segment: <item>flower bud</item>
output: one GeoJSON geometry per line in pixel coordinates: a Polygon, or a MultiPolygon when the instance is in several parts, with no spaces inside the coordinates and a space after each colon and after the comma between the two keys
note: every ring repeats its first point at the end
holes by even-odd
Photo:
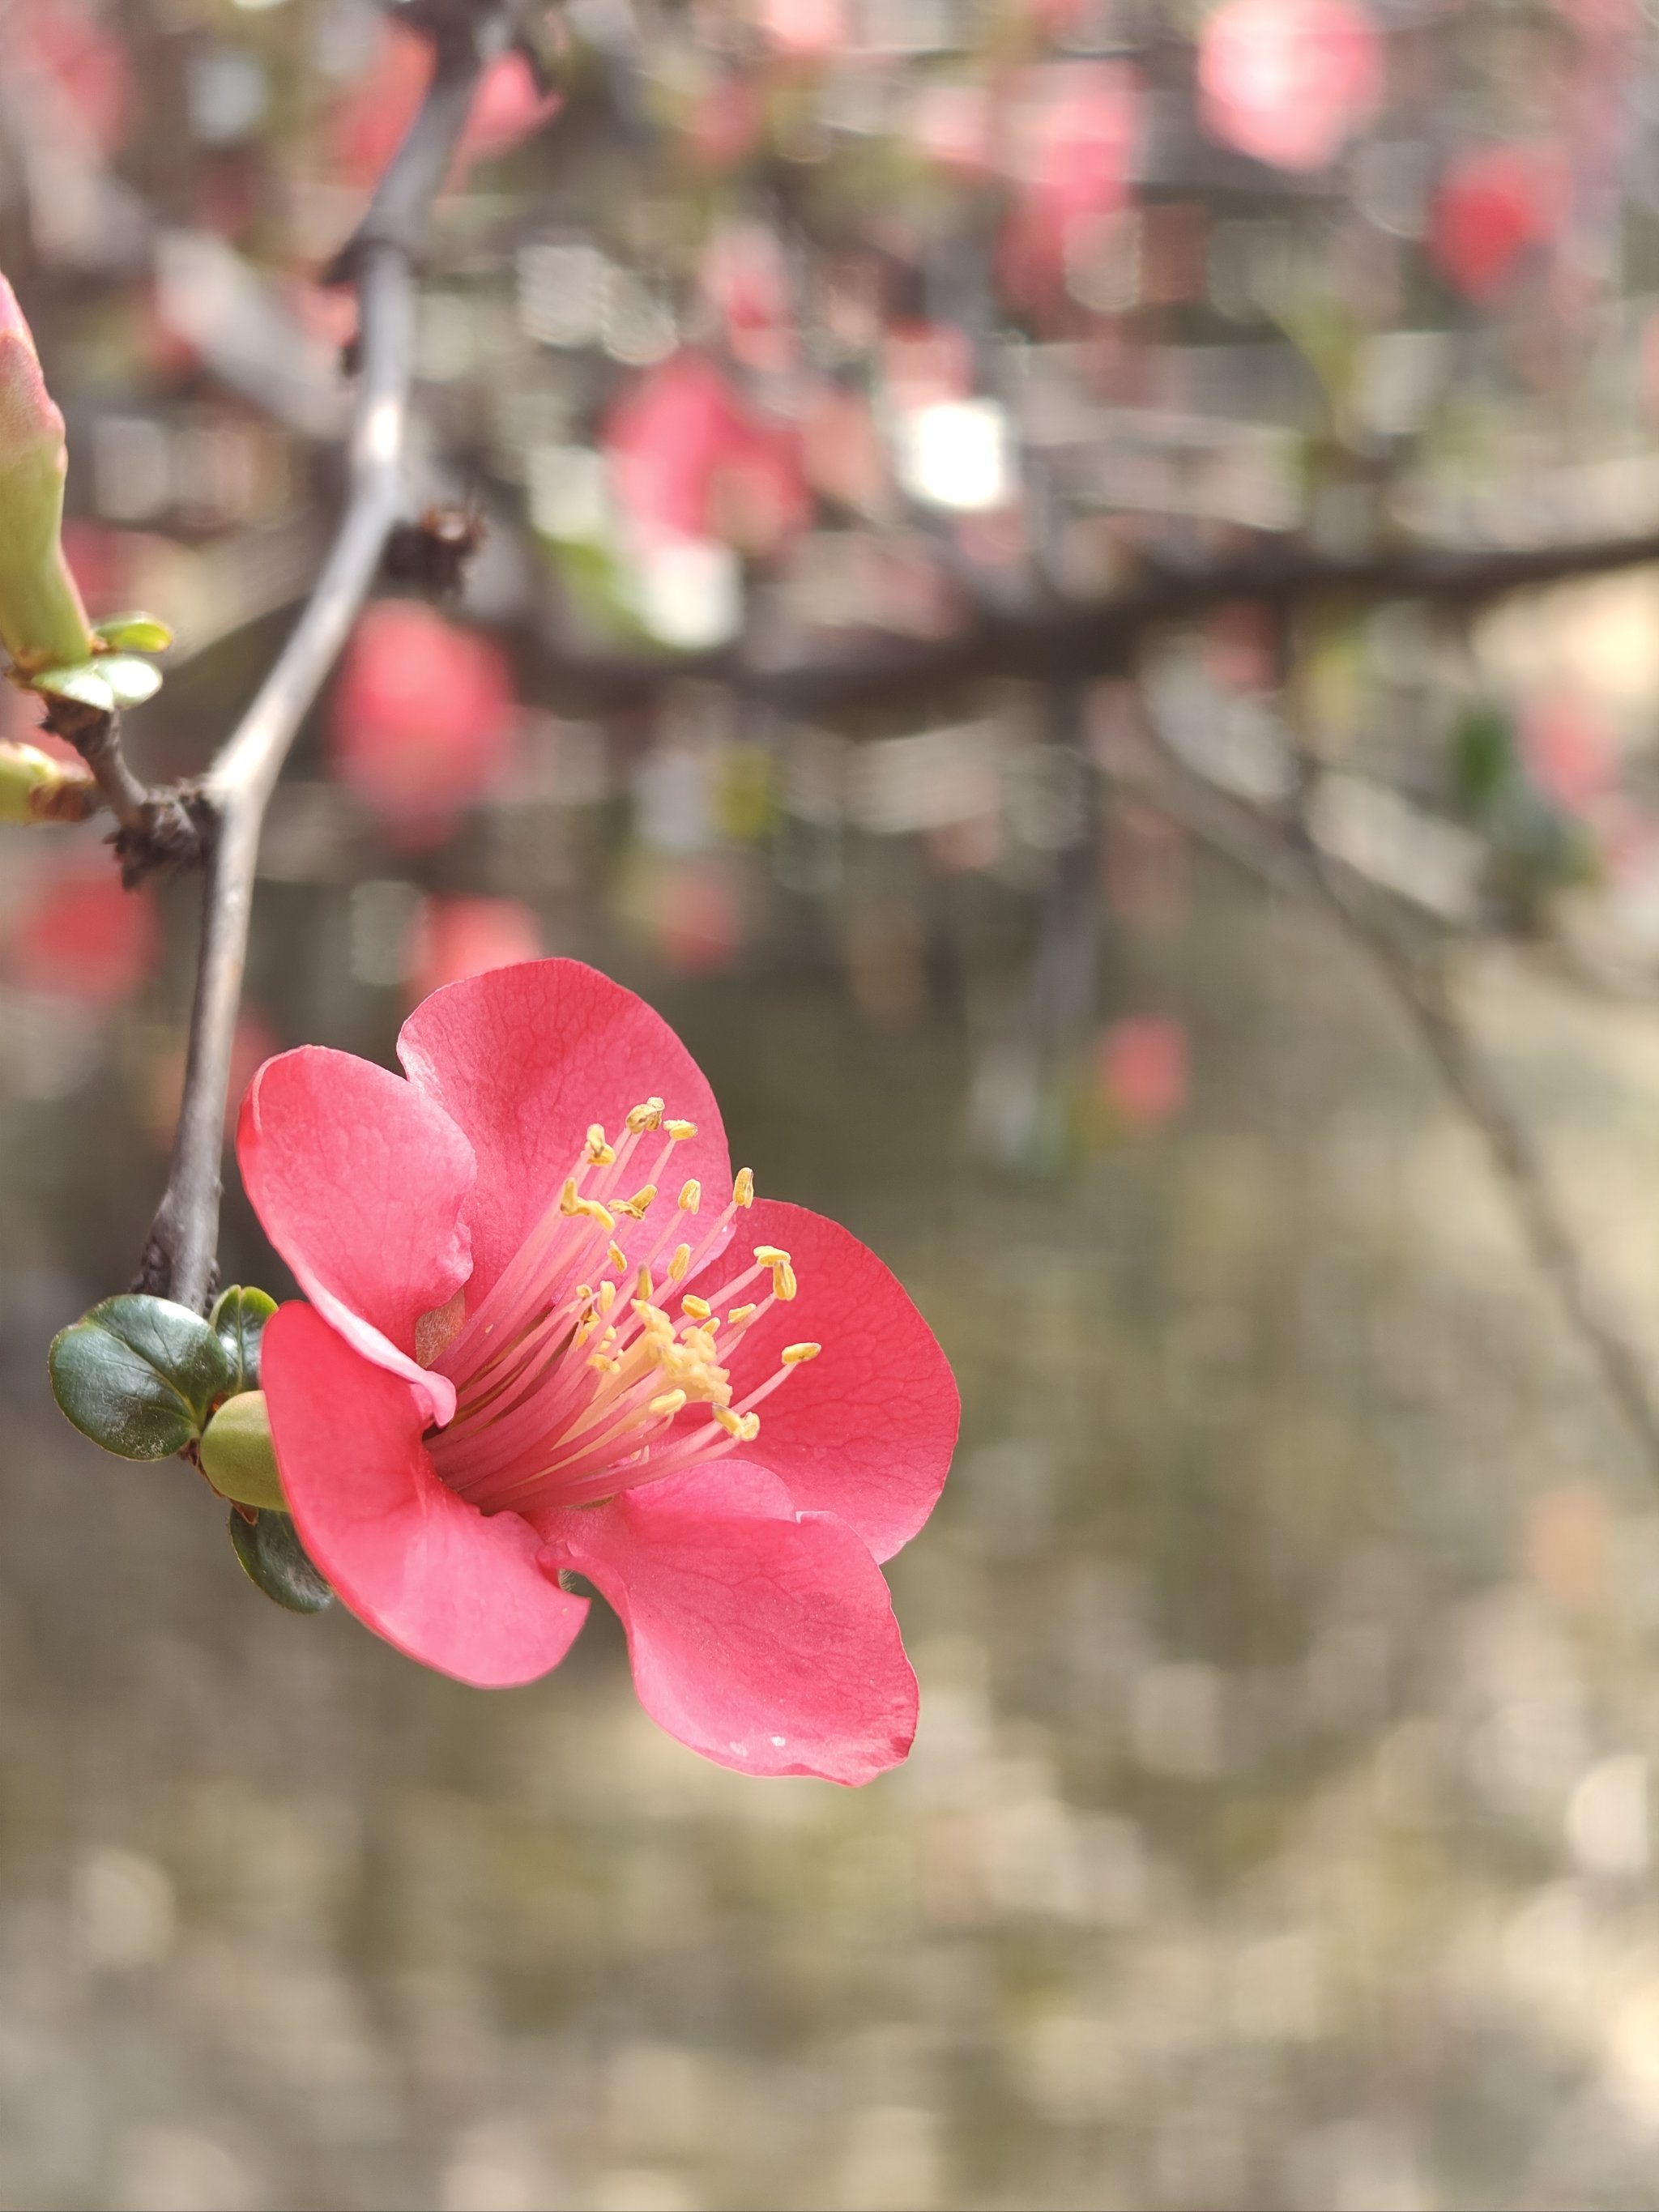
{"type": "Polygon", "coordinates": [[[201,1438],[199,1448],[202,1467],[216,1490],[233,1502],[261,1509],[287,1511],[272,1445],[265,1396],[262,1391],[250,1391],[228,1398],[213,1416],[201,1438]]]}
{"type": "Polygon", "coordinates": [[[100,797],[91,772],[80,763],[56,758],[27,744],[0,744],[0,823],[29,823],[43,821],[82,821],[95,810],[100,797]]]}
{"type": "Polygon", "coordinates": [[[0,275],[0,511],[6,521],[0,536],[0,639],[24,675],[87,661],[94,651],[92,634],[80,594],[64,558],[60,534],[67,456],[63,416],[48,393],[31,332],[8,282],[0,275]]]}

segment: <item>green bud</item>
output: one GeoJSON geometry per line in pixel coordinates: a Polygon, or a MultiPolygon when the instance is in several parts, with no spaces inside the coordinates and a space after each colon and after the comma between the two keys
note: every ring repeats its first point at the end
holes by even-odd
{"type": "Polygon", "coordinates": [[[199,1448],[202,1467],[215,1488],[233,1502],[264,1510],[286,1510],[270,1435],[265,1395],[261,1391],[249,1391],[227,1399],[212,1418],[202,1437],[199,1448]]]}
{"type": "Polygon", "coordinates": [[[96,809],[99,796],[95,781],[84,765],[56,758],[25,744],[0,744],[0,823],[29,823],[44,821],[82,821],[96,809]]]}
{"type": "Polygon", "coordinates": [[[7,279],[0,275],[0,510],[6,520],[0,536],[0,637],[21,675],[89,659],[94,639],[78,589],[64,558],[60,536],[67,453],[63,416],[47,391],[32,335],[7,279]]]}

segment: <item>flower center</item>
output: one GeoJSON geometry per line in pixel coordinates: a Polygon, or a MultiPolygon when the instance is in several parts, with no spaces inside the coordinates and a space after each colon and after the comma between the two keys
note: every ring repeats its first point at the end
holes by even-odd
{"type": "Polygon", "coordinates": [[[775,1304],[794,1298],[797,1285],[789,1255],[776,1246],[754,1246],[751,1261],[706,1297],[684,1288],[728,1246],[738,1215],[754,1202],[754,1176],[744,1168],[718,1218],[704,1219],[701,1184],[686,1180],[670,1205],[660,1191],[677,1146],[696,1134],[693,1123],[665,1118],[663,1100],[653,1097],[631,1110],[614,1145],[596,1123],[552,1200],[492,1289],[469,1311],[464,1291],[416,1324],[416,1355],[457,1385],[456,1418],[425,1440],[440,1479],[485,1512],[587,1504],[714,1458],[756,1437],[761,1423],[757,1406],[821,1347],[808,1342],[786,1346],[777,1371],[734,1405],[731,1357],[744,1336],[775,1304]],[[653,1161],[646,1182],[624,1196],[644,1158],[653,1161]]]}

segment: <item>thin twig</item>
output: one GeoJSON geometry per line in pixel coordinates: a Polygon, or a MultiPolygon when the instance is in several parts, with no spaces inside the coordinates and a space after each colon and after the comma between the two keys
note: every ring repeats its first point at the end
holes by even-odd
{"type": "Polygon", "coordinates": [[[102,802],[118,825],[112,842],[121,861],[123,881],[129,890],[150,873],[190,866],[204,857],[208,815],[198,792],[188,786],[149,787],[132,771],[121,745],[119,712],[105,711],[54,696],[49,702],[43,726],[74,745],[90,772],[102,802]]]}
{"type": "Polygon", "coordinates": [[[1272,812],[1212,786],[1154,734],[1152,779],[1135,776],[1132,787],[1204,840],[1277,888],[1320,902],[1383,979],[1411,1022],[1452,1099],[1483,1142],[1535,1261],[1656,1474],[1659,1477],[1659,1401],[1650,1369],[1593,1283],[1542,1149],[1513,1106],[1436,969],[1425,963],[1384,914],[1374,893],[1322,847],[1312,829],[1309,805],[1313,782],[1305,779],[1296,803],[1284,813],[1272,812]]]}
{"type": "Polygon", "coordinates": [[[197,1309],[204,1306],[213,1283],[221,1190],[220,1167],[232,1048],[246,958],[258,846],[265,807],[293,738],[343,645],[372,583],[403,499],[402,466],[413,348],[415,261],[428,210],[447,173],[477,82],[495,9],[450,8],[437,46],[437,67],[425,100],[381,182],[364,221],[334,268],[337,281],[354,281],[359,297],[358,393],[350,441],[349,499],[331,552],[298,623],[257,696],[204,780],[203,796],[211,824],[204,896],[203,932],[181,1108],[167,1188],[152,1226],[137,1286],[197,1309]]]}

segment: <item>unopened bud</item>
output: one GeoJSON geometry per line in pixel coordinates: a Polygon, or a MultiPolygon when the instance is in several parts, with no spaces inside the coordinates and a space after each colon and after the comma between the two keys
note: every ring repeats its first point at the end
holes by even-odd
{"type": "Polygon", "coordinates": [[[88,817],[100,802],[96,784],[89,771],[79,763],[58,760],[33,746],[22,744],[0,744],[0,823],[27,823],[47,821],[78,822],[88,817]]]}
{"type": "Polygon", "coordinates": [[[64,558],[60,535],[67,455],[63,415],[48,393],[33,337],[8,281],[0,275],[0,512],[6,526],[0,532],[0,639],[23,675],[88,661],[94,642],[80,594],[64,558]]]}
{"type": "Polygon", "coordinates": [[[261,1390],[232,1395],[217,1409],[200,1439],[199,1451],[203,1468],[214,1487],[232,1502],[260,1509],[287,1510],[272,1444],[265,1395],[261,1390]]]}

